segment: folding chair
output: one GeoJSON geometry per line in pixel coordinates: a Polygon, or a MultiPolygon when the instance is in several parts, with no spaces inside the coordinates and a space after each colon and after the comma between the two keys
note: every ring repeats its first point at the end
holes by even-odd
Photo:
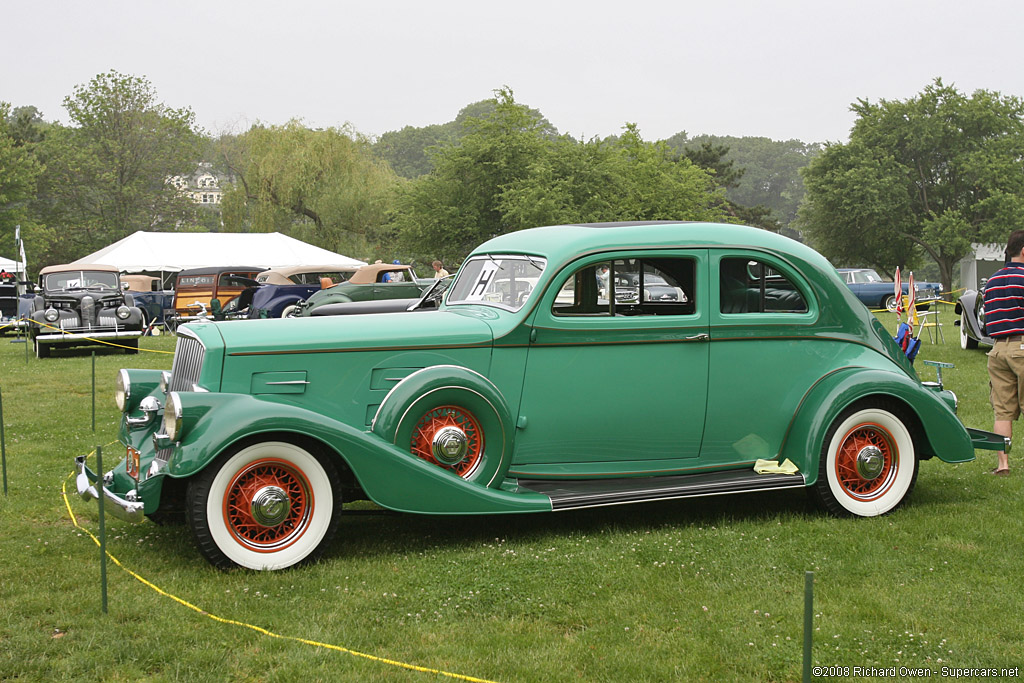
{"type": "Polygon", "coordinates": [[[939,311],[934,310],[923,312],[918,312],[918,316],[922,329],[927,330],[929,341],[935,343],[940,339],[945,343],[941,322],[938,316],[939,311]]]}

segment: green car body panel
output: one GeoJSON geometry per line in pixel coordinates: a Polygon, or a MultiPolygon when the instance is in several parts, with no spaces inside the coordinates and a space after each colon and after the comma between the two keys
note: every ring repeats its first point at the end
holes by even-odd
{"type": "MultiPolygon", "coordinates": [[[[112,491],[141,499],[149,516],[178,500],[168,493],[246,445],[263,441],[293,441],[325,455],[344,473],[347,490],[389,509],[428,514],[484,514],[540,511],[651,499],[753,490],[746,475],[758,459],[792,460],[800,473],[778,487],[828,485],[818,481],[830,430],[860,406],[896,413],[913,441],[913,456],[960,463],[975,457],[971,437],[956,416],[952,395],[921,383],[911,365],[876,318],[854,297],[828,261],[806,246],[768,232],[741,226],[693,223],[553,226],[511,233],[484,243],[468,257],[438,312],[196,323],[181,328],[170,389],[159,387],[159,372],[130,370],[121,440],[139,453],[139,475],[130,477],[126,461],[113,470],[112,491]],[[650,268],[678,281],[683,294],[670,302],[643,303],[643,292],[624,295],[623,304],[598,298],[599,309],[584,311],[578,306],[605,263],[615,268],[650,268]],[[738,263],[746,267],[743,297],[761,297],[758,310],[732,310],[729,272],[738,263]],[[520,272],[525,294],[501,300],[518,285],[513,274],[503,290],[490,280],[495,272],[520,272]],[[175,441],[163,437],[172,389],[180,413],[175,441]],[[140,403],[150,395],[162,409],[143,425],[140,403]],[[422,416],[444,423],[418,443],[422,416]],[[414,454],[417,443],[433,449],[434,462],[414,454]],[[768,299],[791,301],[798,300],[773,310],[768,299]],[[479,461],[458,460],[468,447],[479,461]]],[[[872,489],[874,448],[856,440],[861,454],[855,464],[872,489]]],[[[884,429],[881,450],[896,450],[902,427],[889,439],[884,429]]]]}

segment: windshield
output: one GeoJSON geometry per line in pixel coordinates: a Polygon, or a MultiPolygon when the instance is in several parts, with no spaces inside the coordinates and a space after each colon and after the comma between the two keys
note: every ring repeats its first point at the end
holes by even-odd
{"type": "Polygon", "coordinates": [[[853,282],[858,283],[870,283],[883,282],[882,278],[873,270],[865,270],[861,271],[854,271],[853,274],[854,278],[853,282]]]}
{"type": "Polygon", "coordinates": [[[450,289],[447,299],[447,305],[470,303],[490,305],[512,311],[517,311],[525,304],[545,267],[546,260],[536,257],[500,255],[485,255],[473,257],[460,268],[455,282],[450,289]]]}
{"type": "Polygon", "coordinates": [[[103,290],[117,290],[118,284],[118,276],[117,272],[101,271],[65,271],[46,275],[44,285],[46,290],[74,290],[78,289],[103,290]]]}

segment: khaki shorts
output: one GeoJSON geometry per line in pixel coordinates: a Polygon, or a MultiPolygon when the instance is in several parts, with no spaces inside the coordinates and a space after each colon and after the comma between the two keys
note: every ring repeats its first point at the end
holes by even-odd
{"type": "Polygon", "coordinates": [[[990,379],[990,400],[997,421],[1014,421],[1022,414],[1021,403],[1024,398],[1024,338],[1016,336],[1009,340],[996,340],[994,347],[988,354],[987,366],[990,379]]]}

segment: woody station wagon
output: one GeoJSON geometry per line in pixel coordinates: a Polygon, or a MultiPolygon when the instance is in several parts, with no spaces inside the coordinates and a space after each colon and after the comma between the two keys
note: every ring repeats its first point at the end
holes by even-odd
{"type": "Polygon", "coordinates": [[[920,460],[936,457],[951,464],[974,459],[974,448],[1002,448],[1003,437],[965,428],[955,415],[956,398],[936,383],[923,383],[880,323],[852,294],[826,259],[804,245],[765,231],[741,226],[692,223],[618,223],[537,228],[497,237],[477,248],[464,262],[438,311],[425,315],[384,314],[190,324],[181,328],[171,371],[120,370],[116,390],[127,457],[103,478],[102,495],[84,457],[78,458],[78,490],[86,499],[104,495],[108,507],[127,519],[186,517],[199,551],[214,565],[276,570],[315,558],[335,536],[343,504],[364,498],[401,512],[436,514],[525,513],[755,491],[805,488],[834,515],[876,516],[897,508],[914,488],[920,460]],[[755,473],[758,460],[785,462],[796,465],[796,473],[755,473]],[[648,281],[680,293],[668,298],[647,296],[648,281]],[[635,283],[635,289],[611,288],[621,278],[635,283]]]}

